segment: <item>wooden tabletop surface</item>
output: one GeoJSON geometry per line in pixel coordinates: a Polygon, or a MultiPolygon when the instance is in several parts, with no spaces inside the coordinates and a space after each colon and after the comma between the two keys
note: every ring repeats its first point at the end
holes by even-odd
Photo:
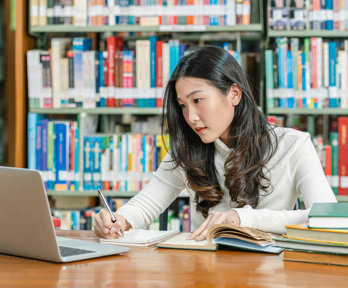
{"type": "MultiPolygon", "coordinates": [[[[0,255],[0,287],[348,287],[348,267],[282,261],[282,254],[278,255],[231,251],[218,251],[214,252],[166,249],[161,249],[152,247],[142,248],[133,248],[125,254],[75,262],[66,264],[58,264],[15,257],[0,255]]],[[[57,235],[62,236],[97,241],[92,231],[58,231],[57,235]]]]}

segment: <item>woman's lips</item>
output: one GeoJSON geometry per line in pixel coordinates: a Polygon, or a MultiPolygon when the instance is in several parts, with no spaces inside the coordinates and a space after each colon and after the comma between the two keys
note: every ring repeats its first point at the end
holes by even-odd
{"type": "Polygon", "coordinates": [[[196,129],[195,127],[195,131],[198,133],[202,133],[208,128],[206,127],[197,127],[196,129]]]}

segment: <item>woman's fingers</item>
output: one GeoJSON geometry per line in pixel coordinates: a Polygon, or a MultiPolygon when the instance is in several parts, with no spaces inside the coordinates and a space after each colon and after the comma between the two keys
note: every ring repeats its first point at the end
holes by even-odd
{"type": "Polygon", "coordinates": [[[191,234],[187,239],[188,240],[192,240],[197,238],[195,237],[197,237],[205,230],[209,223],[213,215],[209,215],[202,225],[197,229],[193,232],[191,234]]]}

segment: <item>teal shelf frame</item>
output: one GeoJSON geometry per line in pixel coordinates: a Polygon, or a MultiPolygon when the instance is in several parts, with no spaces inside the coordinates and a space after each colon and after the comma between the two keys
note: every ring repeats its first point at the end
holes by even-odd
{"type": "Polygon", "coordinates": [[[290,114],[311,115],[348,115],[348,107],[347,109],[341,108],[329,108],[313,109],[293,108],[269,108],[268,107],[267,112],[268,115],[273,114],[279,114],[283,115],[290,114]]]}
{"type": "MultiPolygon", "coordinates": [[[[62,197],[60,196],[79,197],[90,197],[88,196],[94,197],[98,196],[98,194],[96,190],[92,190],[74,191],[65,191],[47,190],[47,192],[46,192],[48,196],[57,196],[62,197]]],[[[109,191],[103,190],[103,194],[104,196],[108,196],[120,198],[130,198],[134,196],[139,192],[137,191],[109,191]]],[[[181,193],[178,197],[183,198],[189,197],[189,195],[186,191],[185,193],[181,193]]]]}
{"type": "MultiPolygon", "coordinates": [[[[97,191],[92,190],[80,191],[61,191],[51,190],[47,190],[47,195],[52,196],[70,196],[74,197],[89,196],[98,196],[98,195],[97,191]]],[[[138,193],[138,191],[107,191],[103,190],[103,194],[106,196],[119,197],[123,197],[128,198],[132,197],[138,193]]]]}
{"type": "Polygon", "coordinates": [[[57,109],[53,108],[30,108],[29,111],[30,113],[45,114],[78,114],[82,113],[91,114],[96,114],[121,115],[125,114],[140,115],[158,115],[162,114],[163,110],[162,108],[146,108],[123,107],[119,108],[61,108],[57,109]]]}
{"type": "Polygon", "coordinates": [[[348,31],[328,30],[268,30],[268,34],[267,32],[268,37],[272,38],[279,37],[296,37],[301,38],[312,37],[333,38],[348,38],[348,31]]]}
{"type": "Polygon", "coordinates": [[[62,25],[54,25],[38,26],[30,27],[30,34],[41,33],[76,33],[107,32],[200,32],[198,31],[207,32],[262,32],[262,24],[251,24],[249,25],[219,26],[190,25],[171,25],[151,26],[129,25],[101,26],[84,26],[62,25]]]}

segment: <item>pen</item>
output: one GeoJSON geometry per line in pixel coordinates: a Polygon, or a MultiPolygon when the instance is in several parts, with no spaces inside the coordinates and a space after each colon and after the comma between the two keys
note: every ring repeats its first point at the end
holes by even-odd
{"type": "MultiPolygon", "coordinates": [[[[113,213],[112,212],[103,194],[102,193],[101,189],[98,189],[98,195],[102,203],[102,204],[104,207],[109,213],[111,217],[112,223],[115,223],[117,220],[113,213]]],[[[120,228],[121,232],[121,236],[123,237],[123,232],[120,228]]]]}

